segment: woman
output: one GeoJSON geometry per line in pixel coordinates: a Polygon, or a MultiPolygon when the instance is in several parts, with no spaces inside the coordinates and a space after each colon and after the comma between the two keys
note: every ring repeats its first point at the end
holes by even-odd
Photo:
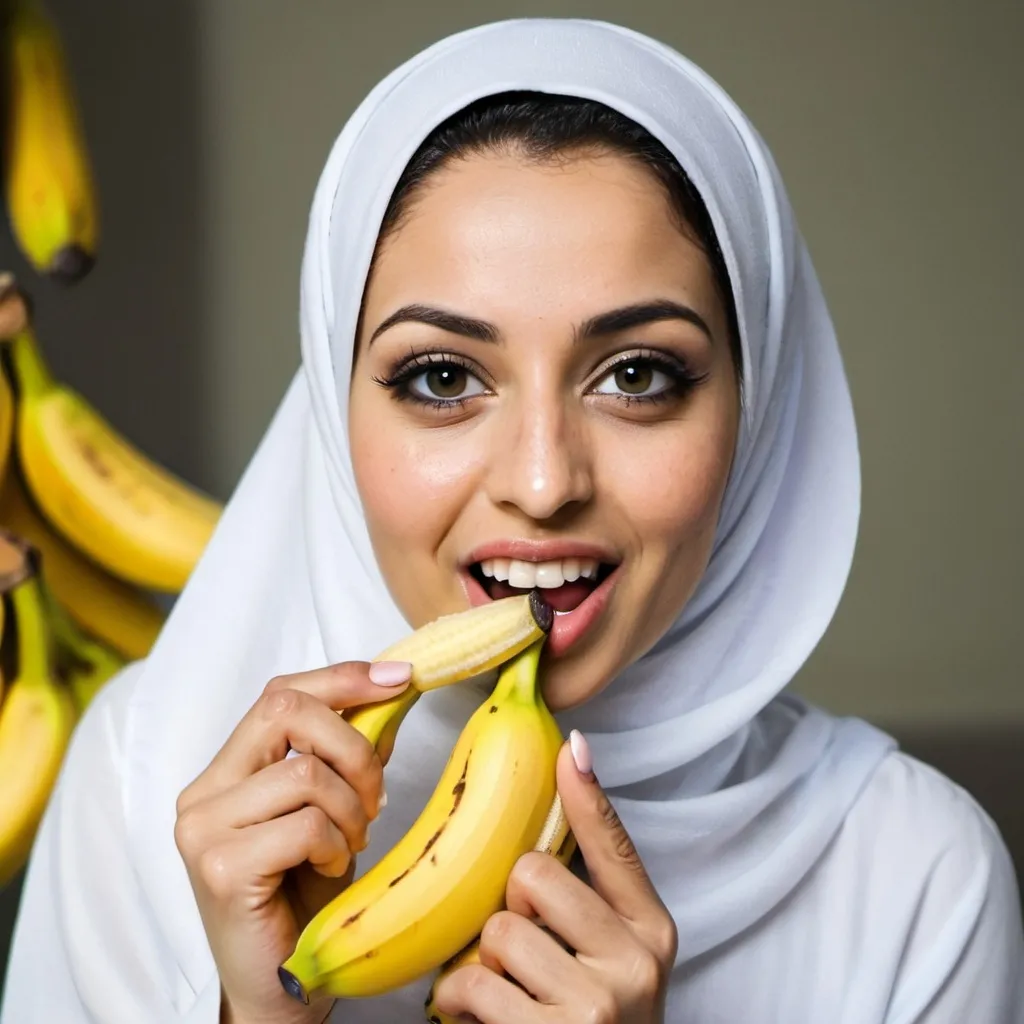
{"type": "Polygon", "coordinates": [[[380,999],[302,1005],[284,991],[276,974],[304,919],[397,841],[415,818],[480,691],[456,686],[418,702],[386,767],[333,711],[385,697],[405,685],[401,664],[371,679],[366,659],[432,617],[540,583],[562,612],[544,656],[545,696],[572,740],[560,754],[557,777],[587,876],[527,857],[509,883],[509,907],[484,932],[484,965],[455,972],[436,994],[442,1011],[493,1024],[550,1021],[1010,1024],[1024,1020],[1022,933],[1017,890],[1007,852],[990,820],[965,793],[862,722],[835,719],[782,692],[825,631],[847,578],[859,515],[859,467],[850,400],[826,307],[772,159],[754,130],[718,86],[671,49],[607,23],[539,19],[492,24],[442,40],[385,78],[352,116],[331,152],[314,198],[301,283],[302,365],[154,652],[107,687],[79,728],[32,857],[10,965],[2,1024],[155,1021],[292,1023],[421,1020],[428,979],[380,999]]]}

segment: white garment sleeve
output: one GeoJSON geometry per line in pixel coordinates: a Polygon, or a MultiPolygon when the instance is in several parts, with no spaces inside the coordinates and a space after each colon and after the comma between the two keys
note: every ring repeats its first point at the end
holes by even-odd
{"type": "Polygon", "coordinates": [[[158,928],[154,928],[143,903],[126,846],[122,798],[121,741],[125,707],[139,665],[127,667],[101,690],[76,729],[38,833],[27,870],[14,932],[0,1015],[0,1024],[171,1024],[219,1024],[220,985],[212,984],[194,1000],[190,993],[182,1001],[191,1008],[184,1016],[175,1010],[183,982],[174,962],[161,948],[158,928]]]}
{"type": "MultiPolygon", "coordinates": [[[[1021,897],[1012,861],[1002,837],[989,816],[966,791],[942,779],[953,806],[946,823],[953,826],[923,894],[910,943],[906,949],[885,1024],[1024,1024],[1024,928],[1021,911],[1021,897]]],[[[918,767],[928,774],[935,774],[930,768],[918,767]]]]}

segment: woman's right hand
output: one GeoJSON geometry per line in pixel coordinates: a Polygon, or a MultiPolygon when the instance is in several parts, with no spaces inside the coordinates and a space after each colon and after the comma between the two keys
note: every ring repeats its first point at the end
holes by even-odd
{"type": "MultiPolygon", "coordinates": [[[[322,1024],[333,1002],[321,999],[306,1007],[284,992],[276,969],[293,951],[300,932],[317,911],[352,881],[355,855],[368,844],[368,826],[379,812],[383,792],[382,763],[371,743],[338,714],[340,710],[385,699],[402,691],[408,683],[374,684],[366,662],[347,663],[272,679],[208,766],[178,797],[175,839],[187,869],[222,984],[221,1024],[322,1024]],[[286,757],[290,747],[298,756],[286,757]]],[[[374,667],[374,675],[393,679],[409,672],[393,669],[374,667]]]]}

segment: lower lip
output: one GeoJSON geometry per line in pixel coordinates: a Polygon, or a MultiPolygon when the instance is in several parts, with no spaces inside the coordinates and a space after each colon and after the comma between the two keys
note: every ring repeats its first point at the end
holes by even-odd
{"type": "MultiPolygon", "coordinates": [[[[553,625],[544,649],[554,657],[561,656],[580,640],[604,612],[613,589],[618,581],[622,564],[620,563],[576,608],[568,612],[555,612],[553,625]]],[[[464,570],[461,574],[471,606],[476,607],[492,600],[483,587],[472,574],[464,570]]]]}

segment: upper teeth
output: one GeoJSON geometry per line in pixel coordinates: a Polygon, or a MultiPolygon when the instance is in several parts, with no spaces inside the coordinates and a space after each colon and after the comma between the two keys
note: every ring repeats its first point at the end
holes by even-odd
{"type": "Polygon", "coordinates": [[[482,561],[480,565],[484,575],[502,581],[507,581],[510,586],[526,589],[541,588],[555,588],[579,578],[593,579],[597,576],[599,561],[587,558],[566,558],[558,560],[539,562],[530,562],[514,559],[496,558],[482,561]]]}

